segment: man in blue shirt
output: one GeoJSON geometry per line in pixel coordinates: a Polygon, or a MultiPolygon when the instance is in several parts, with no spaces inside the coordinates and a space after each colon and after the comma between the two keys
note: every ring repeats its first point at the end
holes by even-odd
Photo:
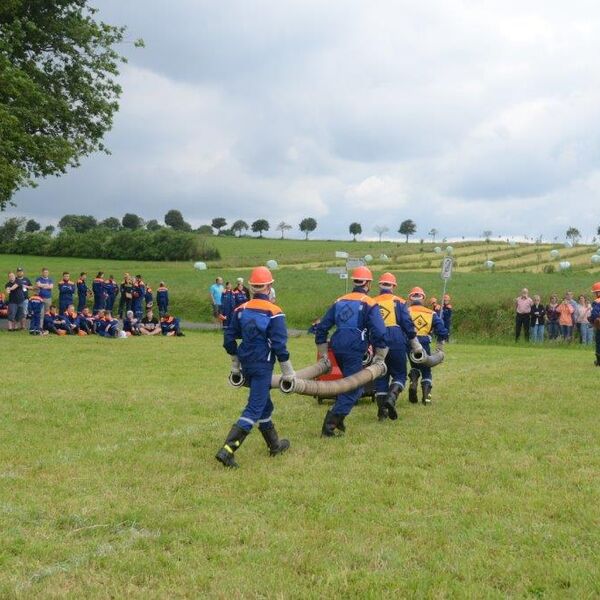
{"type": "Polygon", "coordinates": [[[210,296],[212,305],[213,317],[216,324],[218,325],[222,323],[222,319],[220,317],[221,312],[222,296],[224,290],[223,281],[222,277],[217,277],[214,284],[210,288],[210,296]]]}
{"type": "Polygon", "coordinates": [[[41,271],[41,276],[36,279],[36,285],[39,291],[38,296],[43,299],[44,305],[43,311],[41,315],[41,319],[43,323],[44,312],[48,311],[52,303],[52,292],[54,285],[54,280],[49,277],[49,270],[45,266],[41,271]]]}
{"type": "Polygon", "coordinates": [[[59,294],[59,314],[62,315],[73,302],[76,289],[75,283],[70,280],[70,273],[64,271],[63,278],[58,284],[59,294]]]}

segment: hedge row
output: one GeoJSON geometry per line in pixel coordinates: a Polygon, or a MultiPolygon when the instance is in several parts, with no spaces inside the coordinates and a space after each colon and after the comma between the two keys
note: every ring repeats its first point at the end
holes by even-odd
{"type": "Polygon", "coordinates": [[[26,233],[20,230],[13,239],[0,241],[0,252],[12,254],[33,254],[37,255],[88,258],[102,258],[122,260],[161,261],[192,260],[216,260],[220,258],[219,250],[207,243],[204,238],[195,234],[163,229],[157,231],[137,230],[112,231],[102,228],[97,228],[81,234],[68,229],[55,236],[45,232],[26,233]]]}

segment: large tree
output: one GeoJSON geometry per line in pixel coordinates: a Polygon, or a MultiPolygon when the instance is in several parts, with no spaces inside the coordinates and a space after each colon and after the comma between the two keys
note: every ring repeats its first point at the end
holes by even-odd
{"type": "Polygon", "coordinates": [[[132,213],[126,213],[122,219],[122,226],[126,229],[135,230],[139,229],[143,227],[144,223],[143,219],[137,215],[132,213]]]}
{"type": "Polygon", "coordinates": [[[79,215],[69,214],[63,216],[58,223],[58,226],[62,229],[70,228],[79,233],[84,233],[96,227],[97,223],[95,217],[88,215],[79,215]]]}
{"type": "Polygon", "coordinates": [[[29,220],[28,220],[25,226],[25,231],[31,233],[35,232],[40,230],[41,228],[40,224],[36,221],[32,219],[31,219],[29,220]]]}
{"type": "Polygon", "coordinates": [[[115,217],[108,217],[99,223],[99,226],[109,230],[116,231],[121,228],[121,223],[119,219],[115,217]]]}
{"type": "Polygon", "coordinates": [[[436,236],[437,236],[439,232],[438,231],[436,228],[432,228],[428,233],[428,235],[432,238],[432,242],[435,243],[436,236]]]}
{"type": "Polygon", "coordinates": [[[361,224],[357,222],[352,222],[349,227],[349,231],[353,236],[353,241],[356,241],[356,235],[360,235],[362,232],[362,228],[361,224]]]}
{"type": "Polygon", "coordinates": [[[299,227],[301,232],[305,233],[305,239],[308,240],[308,235],[317,228],[317,222],[313,217],[308,217],[301,220],[299,227]]]}
{"type": "Polygon", "coordinates": [[[258,233],[260,238],[262,238],[262,231],[269,231],[270,226],[267,220],[263,219],[258,219],[251,224],[251,228],[253,232],[258,233]]]}
{"type": "Polygon", "coordinates": [[[575,245],[577,244],[581,236],[581,235],[580,231],[576,228],[572,226],[567,229],[566,234],[567,239],[571,240],[572,244],[575,245]]]}
{"type": "Polygon", "coordinates": [[[102,140],[107,131],[111,129],[121,90],[117,80],[119,63],[125,59],[114,48],[122,41],[125,29],[104,23],[96,18],[96,10],[89,5],[89,0],[1,0],[0,5],[0,209],[5,208],[16,191],[22,187],[35,185],[35,178],[62,174],[70,167],[77,167],[82,158],[96,151],[107,151],[102,140]]]}
{"type": "Polygon", "coordinates": [[[284,239],[284,232],[288,230],[292,229],[292,226],[287,223],[283,221],[277,225],[276,229],[277,231],[281,231],[281,239],[284,239]]]}
{"type": "Polygon", "coordinates": [[[406,236],[406,243],[408,243],[409,236],[415,233],[417,228],[415,223],[412,220],[408,219],[403,221],[400,225],[398,232],[401,234],[406,236]]]}
{"type": "Polygon", "coordinates": [[[238,234],[238,237],[242,236],[241,235],[242,230],[248,231],[247,230],[249,229],[249,225],[243,220],[237,220],[232,224],[231,229],[233,232],[238,234]]]}
{"type": "Polygon", "coordinates": [[[211,226],[215,229],[217,230],[217,235],[221,234],[221,229],[225,227],[226,227],[227,223],[226,219],[223,217],[217,217],[212,219],[211,226]]]}

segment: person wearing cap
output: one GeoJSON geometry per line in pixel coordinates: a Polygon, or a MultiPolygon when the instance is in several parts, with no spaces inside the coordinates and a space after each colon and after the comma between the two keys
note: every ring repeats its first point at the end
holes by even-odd
{"type": "Polygon", "coordinates": [[[70,280],[70,273],[65,271],[62,276],[62,280],[58,283],[59,299],[59,314],[63,315],[67,309],[69,305],[73,304],[73,301],[76,289],[75,283],[70,280]]]}
{"type": "Polygon", "coordinates": [[[291,443],[286,439],[280,439],[272,420],[273,405],[270,394],[271,383],[275,361],[279,360],[283,381],[293,382],[295,374],[287,347],[287,329],[285,316],[281,309],[269,301],[269,292],[274,280],[269,269],[265,267],[257,267],[252,271],[249,281],[254,296],[236,309],[232,317],[230,326],[224,329],[224,347],[231,359],[231,378],[243,376],[250,389],[247,403],[238,420],[232,427],[223,445],[216,454],[216,459],[227,467],[237,467],[234,454],[257,423],[271,456],[280,454],[288,449],[291,443]]]}
{"type": "MultiPolygon", "coordinates": [[[[417,331],[417,338],[421,345],[424,352],[431,355],[431,337],[434,333],[437,338],[437,349],[442,351],[444,343],[447,339],[448,333],[440,316],[432,310],[424,305],[426,295],[422,288],[414,286],[409,295],[409,303],[408,311],[417,331]]],[[[421,378],[422,398],[423,404],[431,404],[432,378],[432,368],[420,363],[416,363],[409,357],[411,368],[409,375],[410,382],[409,389],[409,401],[413,403],[418,402],[417,390],[419,378],[421,378]]],[[[413,352],[418,353],[414,348],[413,352]]]]}
{"type": "Polygon", "coordinates": [[[442,303],[440,311],[436,311],[441,317],[445,327],[447,329],[448,335],[447,339],[449,340],[449,337],[451,332],[451,328],[453,309],[451,303],[451,299],[449,294],[444,294],[442,303]]]}
{"type": "MultiPolygon", "coordinates": [[[[19,284],[23,287],[24,296],[23,305],[23,312],[25,319],[29,313],[28,309],[29,291],[34,289],[32,283],[29,278],[25,276],[23,267],[18,267],[16,273],[16,279],[19,284]]],[[[22,328],[25,329],[24,319],[22,328]]]]}
{"type": "Polygon", "coordinates": [[[392,420],[397,420],[396,400],[406,385],[407,373],[407,341],[413,351],[418,352],[423,350],[416,336],[415,326],[408,312],[405,299],[394,294],[394,290],[397,285],[396,277],[391,273],[383,273],[379,279],[379,295],[373,298],[379,308],[386,329],[385,340],[389,350],[385,359],[387,370],[386,375],[376,380],[375,384],[376,398],[378,409],[378,420],[384,420],[388,417],[392,420]]]}
{"type": "Polygon", "coordinates": [[[593,284],[591,290],[594,296],[591,312],[589,318],[590,323],[592,324],[595,330],[595,365],[600,367],[600,281],[593,284]]]}
{"type": "Polygon", "coordinates": [[[8,276],[8,280],[5,286],[8,308],[7,314],[8,324],[8,331],[17,331],[17,321],[20,325],[20,330],[25,328],[24,300],[25,298],[23,287],[17,280],[15,273],[9,271],[8,276]]]}
{"type": "MultiPolygon", "coordinates": [[[[365,265],[354,269],[351,276],[354,286],[352,292],[338,298],[327,311],[315,328],[315,341],[319,358],[328,356],[328,332],[334,325],[336,329],[331,338],[332,351],[344,377],[356,374],[363,369],[363,358],[370,341],[375,350],[374,362],[383,362],[388,351],[385,339],[386,328],[377,303],[368,295],[373,277],[371,272],[365,265]]],[[[332,408],[326,413],[322,428],[322,436],[329,437],[345,432],[345,418],[362,395],[364,389],[360,387],[352,391],[338,395],[332,408]]]]}
{"type": "Polygon", "coordinates": [[[156,294],[156,298],[160,317],[164,316],[168,311],[169,301],[169,297],[168,288],[162,280],[157,289],[156,294]]]}

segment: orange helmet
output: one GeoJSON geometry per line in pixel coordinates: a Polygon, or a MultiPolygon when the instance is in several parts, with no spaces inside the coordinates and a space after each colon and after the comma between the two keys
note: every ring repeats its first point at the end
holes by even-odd
{"type": "Polygon", "coordinates": [[[351,279],[355,281],[372,281],[373,277],[371,271],[366,266],[360,266],[355,268],[352,272],[351,279]]]}
{"type": "Polygon", "coordinates": [[[260,266],[253,269],[251,273],[250,277],[248,281],[250,285],[257,286],[261,286],[271,284],[275,281],[274,280],[270,271],[267,267],[260,266]]]}
{"type": "Polygon", "coordinates": [[[379,284],[385,284],[395,286],[397,286],[397,282],[395,277],[392,273],[386,272],[381,275],[379,279],[379,284]]]}
{"type": "Polygon", "coordinates": [[[418,287],[414,287],[409,293],[409,297],[417,296],[421,295],[424,299],[426,295],[422,288],[418,287]]]}
{"type": "Polygon", "coordinates": [[[591,290],[593,292],[600,292],[600,282],[597,282],[593,284],[591,290]]]}

